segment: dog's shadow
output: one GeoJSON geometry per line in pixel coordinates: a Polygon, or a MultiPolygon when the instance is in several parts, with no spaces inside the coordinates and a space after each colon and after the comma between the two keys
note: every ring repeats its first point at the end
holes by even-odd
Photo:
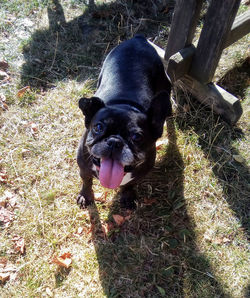
{"type": "MultiPolygon", "coordinates": [[[[101,222],[95,205],[89,208],[90,217],[92,225],[96,227],[93,231],[92,237],[99,264],[99,273],[103,288],[107,297],[181,297],[196,292],[198,286],[201,297],[204,290],[204,296],[208,293],[215,296],[223,296],[223,292],[219,284],[209,273],[209,262],[198,250],[195,243],[195,235],[185,207],[185,200],[183,192],[183,176],[184,164],[176,143],[176,137],[174,123],[171,118],[167,123],[167,129],[169,144],[162,159],[158,161],[152,173],[145,178],[138,188],[140,196],[138,207],[129,220],[111,237],[105,240],[101,236],[101,222]]],[[[110,218],[118,201],[115,197],[110,213],[110,218]]]]}
{"type": "MultiPolygon", "coordinates": [[[[224,197],[237,219],[244,229],[245,234],[248,239],[250,235],[249,216],[249,168],[245,159],[241,154],[237,147],[237,141],[247,142],[243,131],[238,124],[232,127],[225,122],[218,116],[214,114],[210,110],[191,98],[191,99],[185,94],[179,95],[182,103],[178,105],[182,112],[177,113],[176,122],[180,130],[198,136],[198,145],[203,151],[205,156],[209,161],[211,165],[213,173],[217,179],[218,183],[222,188],[224,197]],[[183,113],[183,107],[187,104],[191,107],[188,112],[183,113]]],[[[246,98],[245,93],[248,87],[249,75],[249,59],[246,59],[227,72],[218,82],[218,84],[239,98],[246,98]]],[[[249,121],[243,117],[238,121],[244,121],[239,125],[242,127],[247,127],[249,121]]],[[[247,107],[247,103],[244,105],[247,107]]]]}

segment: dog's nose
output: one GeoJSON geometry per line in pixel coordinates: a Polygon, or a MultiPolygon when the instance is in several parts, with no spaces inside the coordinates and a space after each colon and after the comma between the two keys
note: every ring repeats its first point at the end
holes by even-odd
{"type": "Polygon", "coordinates": [[[110,137],[107,141],[107,144],[110,148],[115,149],[120,149],[122,146],[122,141],[119,139],[114,137],[110,137]]]}

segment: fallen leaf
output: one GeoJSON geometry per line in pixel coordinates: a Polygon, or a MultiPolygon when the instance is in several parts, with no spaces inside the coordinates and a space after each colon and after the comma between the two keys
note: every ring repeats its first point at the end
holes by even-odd
{"type": "Polygon", "coordinates": [[[155,203],[156,203],[156,199],[154,198],[149,199],[151,198],[144,198],[143,203],[145,204],[143,205],[150,206],[155,203]]]}
{"type": "Polygon", "coordinates": [[[63,255],[59,256],[64,259],[69,258],[73,257],[72,256],[72,254],[68,252],[64,253],[63,255]]]}
{"type": "Polygon", "coordinates": [[[18,98],[22,98],[25,94],[26,92],[30,91],[30,86],[26,86],[22,88],[23,89],[18,90],[17,95],[18,98]]]}
{"type": "Polygon", "coordinates": [[[92,17],[93,15],[93,18],[99,19],[104,18],[106,19],[113,16],[113,11],[111,10],[101,10],[93,12],[92,17]]]}
{"type": "Polygon", "coordinates": [[[8,273],[4,273],[0,272],[0,281],[3,283],[10,279],[10,275],[12,274],[8,273]]]}
{"type": "Polygon", "coordinates": [[[106,193],[100,192],[95,192],[95,193],[94,197],[95,195],[95,200],[100,202],[103,203],[106,201],[106,194],[108,193],[104,192],[106,193]]]}
{"type": "Polygon", "coordinates": [[[2,207],[6,207],[7,203],[6,198],[4,197],[0,197],[0,206],[2,207]]]}
{"type": "Polygon", "coordinates": [[[14,280],[16,278],[17,274],[16,275],[17,268],[11,264],[7,265],[7,258],[2,257],[1,259],[0,257],[0,281],[3,283],[7,281],[8,280],[14,280]]]}
{"type": "Polygon", "coordinates": [[[156,143],[156,150],[157,150],[161,149],[163,145],[168,145],[168,139],[161,139],[163,140],[158,140],[156,143]]]}
{"type": "Polygon", "coordinates": [[[0,271],[5,273],[6,272],[13,272],[13,273],[17,271],[17,268],[12,264],[7,264],[5,268],[0,271]]]}
{"type": "Polygon", "coordinates": [[[89,234],[95,231],[96,229],[96,227],[94,223],[93,224],[92,222],[90,227],[86,229],[86,234],[89,234]]]}
{"type": "Polygon", "coordinates": [[[0,69],[4,71],[6,71],[9,67],[9,65],[6,61],[2,60],[1,62],[0,60],[0,69]]]}
{"type": "Polygon", "coordinates": [[[77,232],[75,232],[79,235],[82,234],[83,230],[84,230],[83,227],[78,227],[77,232]]]}
{"type": "Polygon", "coordinates": [[[232,240],[226,237],[223,237],[223,243],[228,243],[232,242],[232,240]]]}
{"type": "Polygon", "coordinates": [[[13,220],[14,216],[13,212],[12,212],[1,206],[0,207],[0,225],[2,225],[6,227],[9,226],[10,222],[13,220]]]}
{"type": "Polygon", "coordinates": [[[33,134],[36,134],[38,131],[38,125],[36,123],[30,122],[32,123],[29,123],[30,126],[33,134]]]}
{"type": "Polygon", "coordinates": [[[13,242],[14,240],[14,249],[16,252],[20,252],[23,255],[24,254],[26,249],[25,244],[25,242],[23,238],[17,235],[13,237],[12,240],[13,242]]]}
{"type": "Polygon", "coordinates": [[[52,263],[54,263],[62,267],[69,268],[72,262],[71,256],[72,257],[71,253],[69,253],[67,252],[62,255],[58,257],[59,256],[53,256],[52,261],[52,263]]]}
{"type": "Polygon", "coordinates": [[[125,219],[125,221],[130,219],[131,217],[131,215],[128,215],[124,217],[125,219]]]}
{"type": "Polygon", "coordinates": [[[161,295],[161,296],[166,297],[166,293],[164,289],[161,287],[157,285],[156,286],[157,288],[161,295]]]}
{"type": "Polygon", "coordinates": [[[89,235],[91,231],[90,228],[86,227],[78,227],[75,233],[73,234],[78,237],[79,237],[83,234],[85,234],[87,237],[88,233],[89,235]]]}
{"type": "Polygon", "coordinates": [[[215,147],[216,152],[220,154],[221,153],[223,152],[223,148],[221,147],[215,147]]]}
{"type": "Polygon", "coordinates": [[[103,193],[101,192],[95,192],[95,199],[98,199],[102,197],[103,195],[103,193]]]}
{"type": "Polygon", "coordinates": [[[186,104],[184,104],[183,109],[185,113],[191,112],[190,111],[190,105],[186,104]]]}
{"type": "Polygon", "coordinates": [[[6,257],[0,257],[0,269],[6,267],[7,261],[8,261],[6,257]]]}
{"type": "Polygon", "coordinates": [[[170,8],[167,6],[164,8],[163,9],[162,13],[167,14],[169,12],[170,8]]]}
{"type": "Polygon", "coordinates": [[[9,79],[10,78],[8,74],[4,71],[0,70],[0,79],[1,81],[5,81],[9,79]]]}
{"type": "Polygon", "coordinates": [[[37,58],[36,59],[35,57],[34,62],[41,64],[43,63],[41,59],[37,58]]]}
{"type": "Polygon", "coordinates": [[[117,214],[113,215],[113,218],[115,222],[118,226],[121,226],[125,221],[125,217],[124,217],[120,215],[117,214]]]}
{"type": "Polygon", "coordinates": [[[126,209],[125,211],[126,215],[127,216],[132,214],[134,212],[130,209],[126,209]]]}
{"type": "Polygon", "coordinates": [[[3,171],[1,171],[0,174],[0,183],[7,183],[8,177],[7,173],[3,171]]]}
{"type": "Polygon", "coordinates": [[[53,297],[53,292],[49,289],[51,288],[46,288],[46,293],[49,297],[53,297]]]}
{"type": "Polygon", "coordinates": [[[8,190],[6,190],[3,195],[0,199],[0,205],[4,207],[9,206],[12,208],[16,205],[18,200],[18,196],[14,193],[13,193],[8,190]]]}
{"type": "Polygon", "coordinates": [[[234,160],[235,160],[239,163],[244,163],[244,158],[240,155],[233,155],[234,160]]]}
{"type": "Polygon", "coordinates": [[[218,245],[223,244],[229,243],[232,241],[230,239],[226,237],[223,237],[221,238],[218,237],[214,239],[213,242],[213,243],[218,245]]]}
{"type": "Polygon", "coordinates": [[[107,223],[102,224],[102,230],[105,235],[108,236],[108,234],[114,230],[114,226],[113,223],[109,222],[105,222],[107,223]]]}
{"type": "Polygon", "coordinates": [[[212,237],[208,234],[205,234],[204,237],[205,240],[211,242],[212,241],[212,237]]]}
{"type": "Polygon", "coordinates": [[[216,238],[215,239],[211,241],[215,244],[222,244],[222,242],[223,244],[222,239],[216,238]]]}
{"type": "Polygon", "coordinates": [[[6,97],[2,94],[0,94],[0,109],[4,110],[2,111],[8,110],[8,106],[5,101],[6,101],[6,97]]]}
{"type": "Polygon", "coordinates": [[[23,158],[26,158],[30,155],[31,151],[27,149],[22,149],[21,154],[23,158]]]}

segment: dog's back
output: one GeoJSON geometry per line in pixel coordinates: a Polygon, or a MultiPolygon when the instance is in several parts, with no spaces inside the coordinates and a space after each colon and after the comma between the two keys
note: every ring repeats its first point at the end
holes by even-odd
{"type": "Polygon", "coordinates": [[[147,41],[143,36],[138,35],[127,41],[122,43],[111,51],[105,60],[100,75],[98,85],[98,89],[95,95],[102,99],[106,103],[117,100],[126,100],[133,101],[139,104],[143,105],[144,109],[147,110],[154,95],[159,92],[165,90],[170,92],[170,84],[165,74],[164,67],[156,51],[147,41]]]}

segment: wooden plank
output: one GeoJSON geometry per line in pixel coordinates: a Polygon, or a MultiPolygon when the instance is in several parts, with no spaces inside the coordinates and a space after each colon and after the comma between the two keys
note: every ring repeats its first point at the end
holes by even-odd
{"type": "Polygon", "coordinates": [[[170,57],[168,61],[165,60],[165,51],[161,48],[149,40],[147,40],[150,45],[154,47],[161,59],[165,67],[166,73],[171,82],[172,83],[176,82],[180,78],[188,73],[192,59],[194,55],[195,49],[196,48],[192,45],[181,50],[170,57]]]}
{"type": "MultiPolygon", "coordinates": [[[[168,63],[165,59],[163,62],[167,70],[167,73],[172,83],[173,83],[189,72],[192,60],[195,53],[196,48],[192,45],[180,50],[169,58],[168,63]]],[[[250,9],[236,18],[233,24],[227,40],[224,47],[224,49],[242,37],[250,32],[250,9]]],[[[152,42],[148,41],[156,50],[160,57],[164,58],[164,50],[152,43],[152,42]]]]}
{"type": "Polygon", "coordinates": [[[236,18],[233,24],[230,32],[225,44],[224,48],[228,47],[229,46],[241,38],[249,33],[250,33],[250,9],[238,16],[236,18]]]}
{"type": "Polygon", "coordinates": [[[202,5],[203,0],[176,0],[173,18],[172,20],[170,32],[166,49],[165,60],[168,60],[172,55],[176,53],[183,48],[187,46],[191,45],[193,38],[195,30],[199,17],[200,12],[202,5]]]}
{"type": "Polygon", "coordinates": [[[180,51],[170,57],[167,66],[166,70],[169,77],[172,83],[173,83],[188,73],[191,65],[192,59],[194,55],[195,51],[195,47],[192,45],[190,46],[185,48],[180,50],[180,51]]]}
{"type": "Polygon", "coordinates": [[[190,75],[197,79],[203,83],[207,83],[211,82],[218,63],[223,49],[232,25],[239,6],[240,4],[240,0],[226,0],[220,1],[216,0],[212,0],[207,12],[204,24],[193,60],[190,75]]]}
{"type": "Polygon", "coordinates": [[[187,75],[182,78],[182,79],[178,81],[178,86],[186,89],[203,104],[209,107],[216,113],[222,117],[225,121],[232,125],[236,123],[242,114],[242,108],[239,99],[232,95],[222,88],[215,84],[211,83],[207,84],[203,84],[191,77],[187,75]]]}
{"type": "MultiPolygon", "coordinates": [[[[197,80],[187,75],[183,75],[176,83],[177,87],[185,88],[186,89],[203,104],[210,107],[214,112],[222,116],[224,120],[231,124],[235,124],[238,120],[242,114],[242,108],[239,99],[234,96],[226,91],[222,88],[212,83],[208,84],[202,84],[197,80]]],[[[186,69],[185,63],[189,64],[188,60],[192,55],[193,47],[187,49],[186,56],[187,58],[182,57],[175,60],[178,68],[181,65],[186,69]],[[180,65],[178,65],[178,61],[180,61],[180,65]]],[[[164,58],[164,50],[159,47],[151,42],[149,42],[156,50],[163,62],[165,67],[168,67],[168,63],[164,58]]],[[[175,55],[173,55],[169,61],[172,59],[174,60],[175,55]]]]}

